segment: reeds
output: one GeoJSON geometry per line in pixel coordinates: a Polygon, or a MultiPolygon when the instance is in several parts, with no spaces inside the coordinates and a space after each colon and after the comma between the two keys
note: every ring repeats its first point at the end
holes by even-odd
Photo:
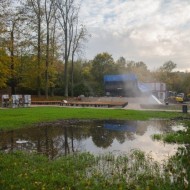
{"type": "Polygon", "coordinates": [[[49,160],[44,156],[36,154],[30,154],[21,152],[17,152],[8,154],[4,153],[0,153],[0,189],[6,190],[13,189],[46,189],[50,190],[59,189],[75,190],[92,189],[107,189],[111,190],[134,189],[138,190],[143,189],[168,190],[172,189],[176,190],[183,189],[189,189],[189,181],[190,161],[188,156],[190,152],[186,149],[180,149],[177,154],[165,162],[159,163],[153,160],[150,154],[148,155],[139,150],[134,150],[129,154],[116,156],[111,153],[97,156],[87,153],[76,154],[65,156],[55,160],[49,160]]]}

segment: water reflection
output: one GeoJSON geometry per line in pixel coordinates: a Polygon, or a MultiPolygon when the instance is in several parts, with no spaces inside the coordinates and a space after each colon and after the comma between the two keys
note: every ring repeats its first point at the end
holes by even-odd
{"type": "Polygon", "coordinates": [[[67,121],[58,122],[26,129],[23,129],[5,132],[0,132],[0,150],[3,151],[8,152],[16,150],[22,150],[33,151],[45,154],[50,158],[55,158],[61,155],[66,155],[75,152],[79,152],[88,151],[95,154],[110,152],[121,153],[126,153],[133,149],[140,149],[146,152],[152,152],[153,156],[158,160],[164,159],[169,155],[174,154],[177,148],[177,145],[165,144],[152,140],[151,135],[153,134],[164,133],[172,131],[174,124],[166,120],[146,121],[112,121],[109,120],[105,121],[72,121],[72,123],[67,121]]]}

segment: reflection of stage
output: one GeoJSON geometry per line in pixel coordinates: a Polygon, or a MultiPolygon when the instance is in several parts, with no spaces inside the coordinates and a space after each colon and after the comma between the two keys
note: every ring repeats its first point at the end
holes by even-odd
{"type": "Polygon", "coordinates": [[[132,126],[125,124],[110,124],[106,123],[108,124],[104,124],[104,128],[108,130],[119,131],[134,132],[136,132],[137,128],[138,127],[134,125],[132,126]]]}

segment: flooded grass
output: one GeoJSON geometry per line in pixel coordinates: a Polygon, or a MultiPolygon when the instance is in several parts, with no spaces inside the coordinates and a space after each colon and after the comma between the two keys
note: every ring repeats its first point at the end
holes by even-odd
{"type": "Polygon", "coordinates": [[[161,134],[155,134],[151,137],[153,137],[153,139],[163,141],[169,143],[187,144],[190,144],[190,122],[184,122],[184,128],[181,130],[177,130],[169,133],[161,134]]]}
{"type": "Polygon", "coordinates": [[[54,160],[50,160],[46,157],[41,155],[24,153],[25,152],[17,152],[9,154],[4,153],[0,153],[0,167],[1,171],[0,176],[0,189],[6,190],[15,189],[46,189],[50,190],[59,189],[68,189],[66,190],[74,189],[79,190],[88,189],[93,190],[104,189],[113,190],[117,189],[122,190],[132,190],[130,189],[139,190],[139,189],[170,190],[189,189],[189,174],[190,168],[184,165],[190,160],[187,156],[185,161],[183,155],[187,155],[187,151],[183,150],[182,149],[180,155],[171,158],[168,162],[161,165],[154,161],[149,155],[146,155],[142,152],[137,150],[128,155],[122,155],[117,157],[111,154],[96,156],[86,153],[70,155],[54,160]]]}

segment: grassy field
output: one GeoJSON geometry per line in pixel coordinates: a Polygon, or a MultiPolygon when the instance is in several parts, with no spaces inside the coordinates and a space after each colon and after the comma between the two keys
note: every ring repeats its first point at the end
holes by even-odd
{"type": "Polygon", "coordinates": [[[53,121],[61,119],[115,119],[138,120],[147,120],[151,118],[163,118],[165,119],[174,118],[189,117],[189,114],[185,114],[178,112],[149,111],[128,110],[120,109],[108,109],[86,108],[75,108],[53,107],[33,107],[32,108],[28,108],[6,109],[0,109],[0,129],[5,130],[20,128],[30,126],[40,122],[53,121]]]}
{"type": "MultiPolygon", "coordinates": [[[[36,190],[40,189],[57,190],[97,190],[101,189],[110,190],[142,190],[140,189],[169,190],[190,189],[190,150],[187,148],[181,150],[167,162],[160,164],[156,162],[149,156],[140,151],[136,150],[129,155],[123,155],[116,157],[110,154],[106,155],[95,156],[88,153],[77,154],[65,156],[55,160],[49,160],[46,156],[35,153],[16,152],[8,153],[0,152],[0,190],[16,190],[25,189],[36,190]]],[[[146,120],[154,118],[172,119],[189,119],[189,114],[173,112],[149,111],[144,111],[117,109],[72,108],[54,107],[34,107],[32,108],[6,109],[0,109],[0,130],[7,130],[30,126],[36,123],[48,121],[53,121],[61,119],[115,119],[138,120],[146,120]]],[[[189,135],[188,138],[183,137],[183,141],[189,139],[189,135]]],[[[190,132],[188,129],[186,134],[188,136],[190,132]]],[[[172,143],[175,139],[170,138],[172,143]]]]}

